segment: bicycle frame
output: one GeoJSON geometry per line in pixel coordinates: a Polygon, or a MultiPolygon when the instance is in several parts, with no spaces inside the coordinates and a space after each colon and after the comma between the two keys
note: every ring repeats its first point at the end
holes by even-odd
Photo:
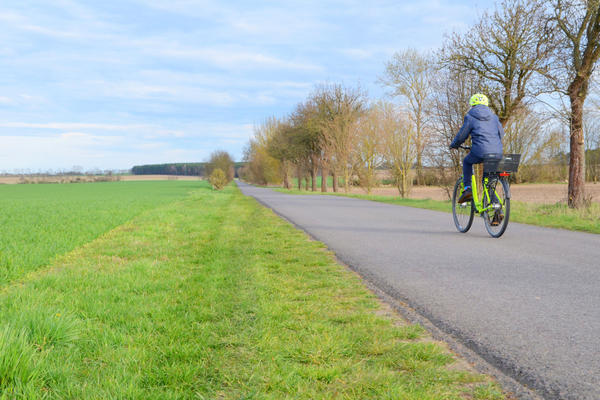
{"type": "MultiPolygon", "coordinates": [[[[482,199],[479,199],[477,184],[477,179],[474,173],[471,178],[471,184],[473,200],[473,204],[475,205],[475,211],[480,214],[486,211],[490,211],[494,209],[488,188],[489,176],[483,177],[482,199]],[[483,205],[483,198],[485,198],[487,202],[488,206],[484,208],[483,205]]],[[[494,188],[494,193],[496,198],[500,204],[504,207],[503,201],[494,188]]],[[[463,190],[464,188],[464,181],[463,183],[463,190]]]]}

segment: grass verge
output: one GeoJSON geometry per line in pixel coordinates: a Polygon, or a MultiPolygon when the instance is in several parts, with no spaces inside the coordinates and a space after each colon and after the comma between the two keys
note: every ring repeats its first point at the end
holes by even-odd
{"type": "MultiPolygon", "coordinates": [[[[600,234],[600,204],[592,203],[587,207],[577,210],[569,208],[566,204],[560,203],[551,205],[511,201],[510,221],[540,226],[565,229],[600,234]]],[[[427,199],[403,199],[399,197],[356,194],[314,192],[309,191],[288,190],[276,187],[275,190],[285,193],[296,194],[318,194],[350,197],[393,204],[447,212],[452,213],[451,202],[427,199]]]]}
{"type": "Polygon", "coordinates": [[[152,209],[98,239],[54,261],[50,268],[27,276],[22,282],[5,287],[0,293],[0,398],[123,399],[329,399],[333,398],[422,399],[499,399],[503,395],[486,377],[454,368],[454,358],[441,346],[427,339],[423,330],[382,315],[381,306],[356,275],[336,263],[321,243],[311,241],[302,233],[231,186],[219,193],[205,186],[187,199],[152,209]]]}

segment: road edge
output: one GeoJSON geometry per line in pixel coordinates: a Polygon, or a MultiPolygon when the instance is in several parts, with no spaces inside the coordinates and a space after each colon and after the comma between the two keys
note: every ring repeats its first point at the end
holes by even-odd
{"type": "MultiPolygon", "coordinates": [[[[471,349],[458,338],[438,327],[429,319],[403,301],[392,294],[392,290],[380,287],[381,283],[369,274],[354,266],[342,259],[324,243],[307,231],[301,226],[290,220],[256,197],[241,193],[252,198],[264,207],[270,210],[279,217],[307,235],[312,240],[322,243],[340,265],[359,276],[367,288],[377,296],[380,300],[388,305],[403,318],[413,324],[420,324],[436,340],[446,343],[451,351],[471,364],[477,372],[490,376],[500,385],[507,396],[512,396],[519,400],[544,400],[544,398],[527,386],[501,370],[475,351],[471,349]]],[[[237,188],[241,191],[236,181],[237,188]]]]}

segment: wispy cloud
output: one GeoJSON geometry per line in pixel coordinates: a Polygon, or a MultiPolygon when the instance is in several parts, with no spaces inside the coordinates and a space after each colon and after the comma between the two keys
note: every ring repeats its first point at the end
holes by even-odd
{"type": "Polygon", "coordinates": [[[218,67],[233,70],[260,69],[276,69],[297,70],[320,71],[323,67],[310,62],[287,60],[280,57],[273,56],[260,51],[248,51],[236,46],[225,48],[221,47],[217,48],[205,48],[177,46],[168,45],[161,47],[151,47],[144,51],[150,54],[171,58],[186,59],[202,61],[218,67]]]}
{"type": "Polygon", "coordinates": [[[0,128],[25,128],[45,130],[72,130],[91,129],[105,131],[120,131],[136,129],[147,129],[150,125],[117,125],[97,123],[60,123],[56,122],[40,123],[18,122],[0,122],[0,128]]]}

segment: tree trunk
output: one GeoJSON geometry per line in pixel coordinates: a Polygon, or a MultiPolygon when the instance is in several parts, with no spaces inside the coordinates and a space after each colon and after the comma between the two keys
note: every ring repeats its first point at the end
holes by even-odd
{"type": "Polygon", "coordinates": [[[322,166],[321,177],[322,177],[321,188],[321,192],[327,192],[327,181],[329,174],[329,170],[326,166],[322,166]]]}
{"type": "Polygon", "coordinates": [[[284,188],[289,190],[291,188],[289,180],[288,162],[286,160],[282,160],[283,183],[284,187],[284,188]]]}
{"type": "Polygon", "coordinates": [[[284,188],[289,190],[290,189],[291,189],[290,185],[289,178],[287,171],[285,172],[284,173],[284,177],[283,181],[284,185],[284,188]]]}
{"type": "Polygon", "coordinates": [[[317,181],[316,183],[318,165],[317,161],[317,156],[313,154],[311,157],[311,168],[310,172],[311,178],[311,188],[314,193],[317,189],[317,181]]]}
{"type": "Polygon", "coordinates": [[[332,174],[333,186],[333,190],[334,192],[338,192],[338,176],[336,171],[334,167],[332,174]]]}
{"type": "Polygon", "coordinates": [[[346,193],[349,193],[349,183],[350,179],[349,172],[348,168],[344,168],[344,188],[346,193]]]}
{"type": "Polygon", "coordinates": [[[422,162],[422,154],[420,150],[417,154],[416,164],[415,169],[416,167],[417,183],[419,185],[423,185],[423,181],[422,162]]]}
{"type": "Polygon", "coordinates": [[[422,129],[421,114],[419,111],[419,115],[416,120],[416,135],[417,133],[416,142],[417,151],[416,158],[416,166],[417,184],[422,186],[423,182],[423,175],[422,156],[424,148],[423,144],[422,129]]]}
{"type": "Polygon", "coordinates": [[[580,208],[584,202],[585,174],[585,154],[583,124],[583,104],[586,97],[581,95],[582,91],[582,86],[571,85],[569,96],[571,103],[570,145],[569,179],[568,190],[568,205],[572,208],[580,208]]]}
{"type": "Polygon", "coordinates": [[[305,190],[308,191],[309,189],[309,177],[307,176],[304,177],[305,186],[305,190]]]}

